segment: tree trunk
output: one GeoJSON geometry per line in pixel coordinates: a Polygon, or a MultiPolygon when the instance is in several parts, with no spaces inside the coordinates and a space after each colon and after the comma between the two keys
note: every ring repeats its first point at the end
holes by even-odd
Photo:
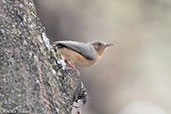
{"type": "Polygon", "coordinates": [[[80,99],[86,100],[86,92],[84,87],[81,81],[79,76],[72,70],[66,70],[67,65],[62,59],[57,49],[52,49],[49,40],[46,36],[44,29],[37,16],[34,4],[32,0],[0,0],[0,113],[18,113],[41,114],[70,114],[72,109],[72,104],[80,99]]]}

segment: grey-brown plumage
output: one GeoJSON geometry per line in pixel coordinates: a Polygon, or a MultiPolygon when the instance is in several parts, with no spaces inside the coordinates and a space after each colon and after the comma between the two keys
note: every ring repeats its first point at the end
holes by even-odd
{"type": "Polygon", "coordinates": [[[70,62],[70,63],[74,65],[79,66],[85,67],[90,66],[98,61],[101,57],[103,53],[106,48],[113,45],[114,44],[107,44],[101,41],[97,41],[86,43],[79,42],[73,41],[58,41],[54,43],[53,47],[58,47],[58,49],[63,57],[65,59],[70,62]]]}
{"type": "Polygon", "coordinates": [[[67,48],[71,50],[75,51],[84,57],[89,60],[94,60],[96,55],[95,53],[96,53],[93,47],[90,43],[85,43],[73,41],[57,41],[53,44],[59,48],[67,48]]]}

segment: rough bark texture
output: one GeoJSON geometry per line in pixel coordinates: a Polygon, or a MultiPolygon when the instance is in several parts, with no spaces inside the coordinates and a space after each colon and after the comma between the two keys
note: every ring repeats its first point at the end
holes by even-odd
{"type": "Polygon", "coordinates": [[[71,113],[72,107],[72,103],[80,99],[86,99],[86,92],[84,87],[79,77],[75,72],[71,70],[69,71],[65,69],[66,65],[59,54],[57,49],[52,49],[48,39],[45,34],[44,29],[37,16],[33,1],[31,0],[0,0],[0,113],[19,113],[42,114],[67,114],[71,113]]]}

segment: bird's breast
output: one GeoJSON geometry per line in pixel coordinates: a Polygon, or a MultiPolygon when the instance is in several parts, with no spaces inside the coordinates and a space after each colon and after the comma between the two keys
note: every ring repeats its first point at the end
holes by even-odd
{"type": "Polygon", "coordinates": [[[97,62],[100,58],[97,56],[95,59],[91,60],[86,59],[86,58],[75,51],[65,48],[60,48],[59,50],[63,58],[70,62],[71,64],[82,67],[87,67],[92,65],[97,62]]]}

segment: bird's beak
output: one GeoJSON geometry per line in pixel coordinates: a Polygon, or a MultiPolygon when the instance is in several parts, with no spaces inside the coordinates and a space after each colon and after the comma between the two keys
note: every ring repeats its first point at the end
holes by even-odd
{"type": "Polygon", "coordinates": [[[110,43],[109,44],[105,44],[105,47],[109,47],[114,45],[110,43]]]}

